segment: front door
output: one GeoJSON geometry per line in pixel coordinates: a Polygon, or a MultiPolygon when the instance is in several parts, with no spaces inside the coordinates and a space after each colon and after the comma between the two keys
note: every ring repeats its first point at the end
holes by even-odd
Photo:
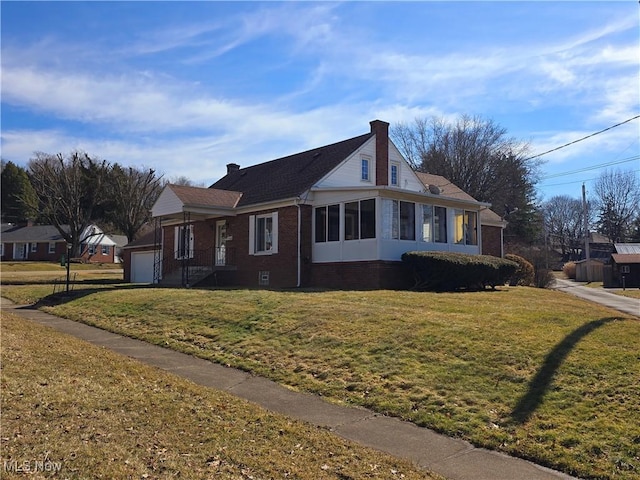
{"type": "Polygon", "coordinates": [[[216,237],[215,260],[215,266],[222,266],[226,265],[226,250],[227,232],[227,228],[226,221],[218,221],[216,224],[216,237]]]}
{"type": "Polygon", "coordinates": [[[16,243],[14,249],[14,259],[17,260],[26,260],[28,255],[29,243],[16,243]]]}

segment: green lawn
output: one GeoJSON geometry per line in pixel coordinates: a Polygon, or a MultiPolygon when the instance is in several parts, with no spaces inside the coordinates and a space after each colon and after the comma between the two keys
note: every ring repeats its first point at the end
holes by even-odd
{"type": "MultiPolygon", "coordinates": [[[[50,312],[264,375],[297,389],[319,393],[332,401],[362,405],[387,414],[394,415],[489,448],[500,450],[585,478],[640,479],[640,384],[640,322],[616,312],[581,300],[561,292],[523,287],[505,288],[496,291],[445,294],[383,291],[365,292],[297,292],[246,290],[114,289],[95,292],[46,309],[50,312]]],[[[9,297],[19,287],[9,287],[9,297]]]]}
{"type": "Polygon", "coordinates": [[[2,478],[102,478],[267,479],[271,478],[324,479],[352,478],[407,479],[436,479],[409,463],[346,441],[321,428],[317,428],[270,413],[255,405],[217,390],[201,387],[172,375],[4,312],[1,326],[3,363],[1,383],[2,434],[0,440],[2,456],[2,478]],[[16,467],[24,468],[25,462],[33,470],[48,468],[49,472],[19,473],[16,467]]]}

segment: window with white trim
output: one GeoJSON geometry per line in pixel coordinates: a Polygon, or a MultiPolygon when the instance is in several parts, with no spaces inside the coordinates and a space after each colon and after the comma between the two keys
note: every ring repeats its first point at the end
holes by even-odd
{"type": "Polygon", "coordinates": [[[415,240],[415,203],[389,199],[383,199],[383,237],[388,239],[415,240]]]}
{"type": "Polygon", "coordinates": [[[477,212],[458,209],[454,210],[454,241],[457,244],[472,245],[477,245],[477,212]]]}
{"type": "Polygon", "coordinates": [[[38,244],[34,242],[30,244],[30,251],[33,253],[37,252],[37,248],[38,244]]]}
{"type": "Polygon", "coordinates": [[[395,162],[392,162],[390,168],[390,185],[393,186],[399,186],[399,173],[400,167],[399,163],[395,162]]]}
{"type": "Polygon", "coordinates": [[[361,181],[370,181],[370,158],[366,157],[362,156],[364,157],[361,157],[361,181]]]}
{"type": "Polygon", "coordinates": [[[447,243],[447,209],[444,207],[422,204],[422,241],[426,242],[447,243]]]}
{"type": "Polygon", "coordinates": [[[315,242],[317,243],[339,241],[340,237],[340,207],[339,203],[334,205],[324,206],[315,208],[315,242]]]}
{"type": "Polygon", "coordinates": [[[278,253],[278,212],[272,212],[272,213],[260,215],[249,215],[249,255],[273,254],[278,253]]]}
{"type": "Polygon", "coordinates": [[[105,255],[109,255],[109,246],[107,245],[102,245],[101,248],[101,254],[107,256],[105,255]]]}
{"type": "Polygon", "coordinates": [[[88,247],[88,254],[91,255],[95,255],[96,251],[96,247],[95,244],[89,244],[88,247]]]}
{"type": "Polygon", "coordinates": [[[345,240],[353,240],[375,238],[376,230],[376,220],[375,199],[367,199],[367,200],[345,203],[344,222],[344,230],[345,240]]]}
{"type": "Polygon", "coordinates": [[[174,259],[180,259],[193,258],[194,254],[194,244],[193,225],[181,225],[175,227],[174,236],[174,243],[175,247],[174,254],[174,259]]]}
{"type": "Polygon", "coordinates": [[[49,242],[48,247],[48,253],[50,254],[54,254],[56,251],[56,243],[54,242],[49,242]]]}

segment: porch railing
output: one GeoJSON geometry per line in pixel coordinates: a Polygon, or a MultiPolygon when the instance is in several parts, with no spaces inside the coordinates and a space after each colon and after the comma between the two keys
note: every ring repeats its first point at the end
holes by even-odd
{"type": "Polygon", "coordinates": [[[225,267],[235,266],[235,249],[227,247],[212,248],[201,250],[192,250],[185,257],[177,258],[175,253],[169,256],[164,257],[162,263],[162,271],[163,279],[173,275],[180,275],[183,285],[191,284],[190,280],[207,273],[212,273],[215,269],[225,267]]]}

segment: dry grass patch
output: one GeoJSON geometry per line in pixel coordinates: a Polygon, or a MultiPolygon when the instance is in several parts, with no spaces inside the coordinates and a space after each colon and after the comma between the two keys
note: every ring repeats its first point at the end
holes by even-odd
{"type": "Polygon", "coordinates": [[[188,290],[155,288],[102,292],[48,309],[53,313],[261,374],[298,389],[318,393],[335,401],[361,405],[414,422],[486,447],[501,450],[586,478],[640,478],[640,441],[638,381],[640,374],[640,322],[558,291],[518,287],[489,292],[439,294],[408,292],[286,292],[243,290],[188,290]]]}
{"type": "Polygon", "coordinates": [[[47,462],[51,469],[59,466],[61,478],[194,478],[261,479],[284,478],[314,479],[357,478],[397,478],[414,479],[435,478],[405,462],[341,439],[324,430],[269,413],[254,405],[213,389],[208,389],[65,335],[5,313],[2,319],[2,445],[3,478],[24,478],[24,474],[10,470],[27,462],[31,468],[37,468],[36,462],[47,462]]]}

